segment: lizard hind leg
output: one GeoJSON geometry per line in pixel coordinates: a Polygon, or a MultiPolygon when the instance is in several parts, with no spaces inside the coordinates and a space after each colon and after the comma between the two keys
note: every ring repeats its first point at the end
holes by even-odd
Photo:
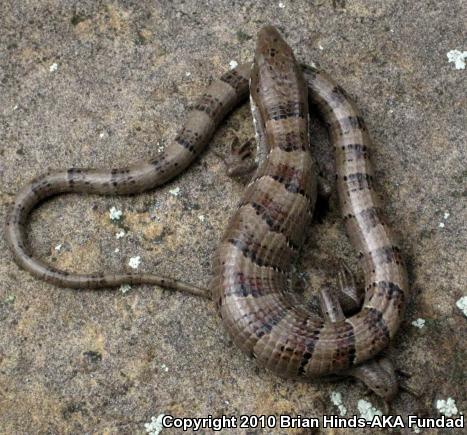
{"type": "Polygon", "coordinates": [[[254,160],[252,150],[253,146],[252,145],[253,141],[254,140],[250,139],[242,143],[236,137],[231,144],[231,153],[230,157],[227,161],[227,173],[230,177],[241,176],[245,175],[250,174],[257,168],[257,164],[254,160]]]}
{"type": "Polygon", "coordinates": [[[252,138],[241,143],[237,136],[234,136],[230,146],[230,154],[226,157],[217,152],[214,153],[222,160],[225,165],[227,175],[232,178],[237,177],[241,178],[252,175],[258,166],[253,157],[252,148],[252,138]]]}
{"type": "Polygon", "coordinates": [[[338,285],[338,292],[337,297],[343,311],[347,316],[354,313],[360,309],[363,301],[364,293],[363,289],[357,286],[353,274],[351,270],[345,262],[341,260],[337,275],[338,285]]]}
{"type": "MultiPolygon", "coordinates": [[[[383,357],[375,358],[357,366],[351,368],[339,374],[356,378],[363,382],[366,386],[385,401],[386,407],[388,410],[388,404],[395,396],[398,390],[398,380],[392,363],[387,357],[383,357]]],[[[339,295],[333,292],[329,288],[324,288],[320,291],[319,296],[322,313],[326,321],[334,323],[340,322],[345,320],[344,310],[340,301],[343,295],[347,297],[349,292],[344,292],[341,290],[351,288],[350,294],[354,293],[355,285],[350,272],[347,267],[347,270],[341,270],[341,275],[339,279],[341,286],[339,295]]]]}

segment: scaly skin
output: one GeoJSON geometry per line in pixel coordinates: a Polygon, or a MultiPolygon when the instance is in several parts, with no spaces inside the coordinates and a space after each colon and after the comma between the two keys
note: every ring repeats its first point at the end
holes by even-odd
{"type": "MultiPolygon", "coordinates": [[[[369,157],[371,142],[360,114],[348,97],[326,74],[310,67],[298,67],[291,51],[274,28],[266,27],[260,33],[253,76],[252,93],[268,153],[228,225],[215,261],[212,292],[225,325],[239,347],[256,358],[258,363],[286,377],[312,377],[342,372],[373,357],[386,347],[399,327],[408,295],[406,272],[396,243],[384,219],[373,184],[373,172],[369,157]],[[291,266],[302,245],[304,226],[309,225],[316,193],[314,162],[309,151],[307,125],[308,113],[305,80],[310,100],[318,106],[330,131],[331,141],[336,151],[337,182],[342,212],[350,239],[359,256],[365,278],[365,299],[361,311],[352,317],[335,322],[321,319],[286,297],[291,266]]],[[[34,257],[27,246],[27,238],[24,227],[31,211],[38,203],[51,196],[68,192],[111,194],[127,194],[140,192],[162,185],[183,171],[200,153],[224,117],[247,97],[251,64],[243,64],[212,83],[194,107],[177,137],[164,151],[151,161],[113,170],[77,169],[48,173],[32,181],[17,194],[5,226],[6,239],[17,264],[38,278],[62,287],[83,288],[113,287],[123,284],[153,284],[206,296],[203,289],[168,278],[149,274],[76,274],[58,270],[34,257]]]]}
{"type": "Polygon", "coordinates": [[[308,378],[342,372],[373,357],[388,345],[400,324],[408,290],[405,269],[397,246],[383,218],[374,189],[372,168],[368,159],[370,140],[361,116],[345,94],[328,76],[312,68],[304,68],[303,75],[290,49],[274,28],[267,26],[259,34],[250,87],[261,135],[265,138],[268,153],[254,180],[249,186],[222,239],[215,263],[212,292],[222,319],[234,341],[241,349],[255,358],[257,363],[285,377],[308,378]],[[336,149],[338,190],[344,219],[351,242],[359,254],[365,277],[366,291],[363,307],[357,315],[334,322],[324,320],[296,304],[287,294],[292,263],[302,246],[304,228],[309,225],[316,192],[315,176],[308,143],[306,87],[303,79],[308,83],[311,100],[317,104],[330,130],[331,140],[336,149]]]}

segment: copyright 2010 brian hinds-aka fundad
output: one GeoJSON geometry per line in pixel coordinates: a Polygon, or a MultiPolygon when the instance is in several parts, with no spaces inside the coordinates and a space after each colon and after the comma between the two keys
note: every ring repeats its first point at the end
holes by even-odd
{"type": "Polygon", "coordinates": [[[223,431],[231,429],[272,429],[277,428],[282,429],[297,428],[414,428],[424,429],[431,428],[464,428],[464,415],[454,418],[442,416],[422,418],[415,415],[401,416],[381,416],[377,415],[371,420],[355,416],[345,418],[334,415],[325,415],[319,418],[315,417],[280,415],[264,415],[258,416],[254,415],[226,416],[214,417],[210,415],[206,417],[175,417],[171,415],[164,415],[162,419],[162,427],[194,432],[205,429],[210,429],[214,431],[223,431]]]}

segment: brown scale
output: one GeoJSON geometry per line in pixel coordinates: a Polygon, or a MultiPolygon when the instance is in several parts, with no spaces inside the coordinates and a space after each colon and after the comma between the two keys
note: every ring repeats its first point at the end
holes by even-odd
{"type": "Polygon", "coordinates": [[[298,151],[306,151],[309,147],[308,143],[308,139],[303,131],[288,131],[280,133],[276,137],[276,145],[282,150],[287,152],[298,151]]]}
{"type": "Polygon", "coordinates": [[[219,122],[218,120],[223,117],[222,110],[223,103],[218,97],[208,94],[204,94],[196,104],[194,107],[195,110],[198,110],[206,113],[212,118],[214,122],[219,122]]]}
{"type": "MultiPolygon", "coordinates": [[[[303,230],[296,225],[291,225],[291,223],[300,222],[306,222],[307,214],[307,199],[296,194],[289,194],[298,196],[300,204],[288,201],[286,204],[281,204],[272,194],[265,193],[253,197],[247,202],[268,225],[271,231],[283,233],[287,239],[289,244],[295,249],[299,248],[303,239],[303,230]]],[[[263,178],[263,182],[268,181],[263,178]]],[[[279,189],[275,188],[276,193],[279,189]]]]}
{"type": "Polygon", "coordinates": [[[242,272],[237,272],[234,276],[233,284],[231,288],[231,293],[226,293],[224,297],[233,296],[250,297],[256,298],[270,293],[274,291],[282,284],[276,280],[272,279],[266,279],[260,276],[256,276],[246,275],[242,272]]]}
{"type": "Polygon", "coordinates": [[[250,64],[244,64],[237,68],[228,72],[221,76],[220,81],[226,83],[234,89],[237,95],[245,97],[247,96],[249,87],[249,80],[250,76],[249,74],[250,64]]]}
{"type": "Polygon", "coordinates": [[[273,231],[261,232],[250,232],[245,230],[244,226],[239,225],[235,228],[232,227],[230,238],[226,241],[241,250],[244,256],[248,258],[259,266],[272,267],[282,271],[288,270],[292,261],[298,257],[298,251],[290,246],[290,244],[273,231]],[[276,247],[276,251],[269,249],[273,243],[276,247]]]}
{"type": "Polygon", "coordinates": [[[302,195],[306,194],[307,185],[306,181],[307,181],[306,177],[302,176],[304,175],[302,170],[298,168],[295,168],[286,164],[279,164],[273,169],[274,175],[270,175],[274,180],[278,181],[285,186],[288,191],[302,195]]]}
{"type": "Polygon", "coordinates": [[[248,82],[252,74],[251,94],[264,121],[266,112],[273,115],[264,124],[271,161],[278,156],[278,161],[262,169],[264,177],[256,180],[245,193],[244,204],[231,219],[214,262],[212,292],[225,326],[241,349],[257,358],[258,364],[271,368],[282,376],[311,378],[329,374],[351,375],[363,380],[376,393],[389,400],[395,393],[393,370],[385,359],[369,360],[385,348],[399,327],[409,292],[405,268],[388,226],[384,222],[371,181],[371,165],[368,158],[371,142],[361,115],[347,95],[328,75],[311,67],[298,67],[290,49],[275,29],[269,26],[262,29],[259,34],[254,70],[248,63],[228,72],[210,85],[197,105],[189,113],[179,135],[156,158],[118,170],[75,168],[69,171],[49,172],[28,184],[17,194],[5,225],[6,240],[18,265],[36,277],[62,287],[83,288],[117,287],[123,284],[152,284],[207,296],[206,290],[170,278],[141,273],[104,273],[78,274],[56,269],[36,258],[29,251],[24,226],[32,209],[43,199],[59,193],[74,192],[108,194],[138,193],[162,185],[188,167],[200,153],[223,118],[248,95],[248,82]],[[364,271],[366,294],[362,311],[346,319],[337,300],[322,288],[320,295],[323,301],[323,319],[288,299],[288,275],[270,267],[259,266],[243,255],[239,248],[227,242],[238,219],[263,230],[263,235],[248,239],[251,246],[270,246],[270,252],[263,250],[260,256],[286,265],[286,246],[295,251],[301,246],[303,237],[298,237],[311,212],[315,195],[315,166],[309,151],[307,117],[307,82],[309,100],[317,106],[329,131],[332,144],[336,150],[337,186],[346,227],[355,250],[362,253],[361,265],[364,271]],[[310,201],[304,201],[299,191],[307,179],[311,181],[310,201]],[[274,238],[266,233],[272,233],[270,226],[279,229],[274,238]],[[293,241],[288,240],[284,233],[294,234],[293,241]],[[253,203],[259,209],[261,216],[257,215],[253,203]],[[272,217],[269,224],[262,217],[272,217]]]}

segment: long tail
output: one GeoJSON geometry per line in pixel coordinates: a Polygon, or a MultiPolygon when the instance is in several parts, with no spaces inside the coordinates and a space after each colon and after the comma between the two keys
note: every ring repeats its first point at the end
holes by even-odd
{"type": "Polygon", "coordinates": [[[123,284],[154,284],[165,288],[178,290],[209,298],[207,290],[173,279],[151,274],[135,273],[99,273],[85,274],[71,273],[57,269],[33,256],[28,246],[25,226],[30,213],[42,200],[58,194],[74,192],[109,195],[133,194],[145,191],[161,185],[174,178],[190,165],[202,151],[219,125],[228,113],[248,96],[248,84],[251,64],[244,64],[230,71],[209,86],[188,114],[187,119],[174,141],[152,160],[123,168],[117,168],[109,170],[71,168],[65,171],[49,172],[33,180],[18,193],[6,220],[5,229],[6,240],[18,265],[36,277],[61,287],[94,289],[119,286],[123,284]]]}

